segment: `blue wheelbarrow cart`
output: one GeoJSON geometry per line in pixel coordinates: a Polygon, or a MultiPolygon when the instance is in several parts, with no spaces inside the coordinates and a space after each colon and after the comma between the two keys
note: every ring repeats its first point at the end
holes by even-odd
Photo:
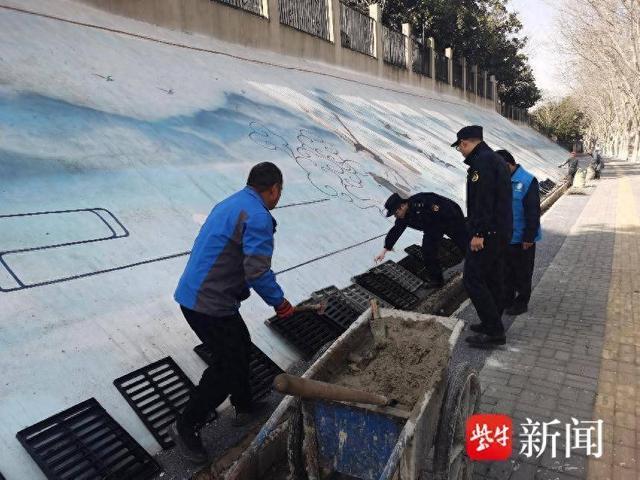
{"type": "MultiPolygon", "coordinates": [[[[478,411],[481,391],[477,373],[466,363],[448,367],[430,389],[424,391],[411,411],[395,408],[340,401],[286,396],[248,448],[226,474],[225,480],[291,479],[300,480],[346,479],[353,480],[471,480],[473,463],[466,457],[465,442],[466,419],[478,411]]],[[[356,351],[372,335],[370,323],[372,313],[369,307],[343,335],[321,353],[301,378],[322,380],[327,372],[334,372],[347,363],[349,354],[356,351]]],[[[449,330],[449,352],[450,356],[464,325],[461,320],[392,309],[380,309],[380,317],[404,319],[419,322],[438,322],[449,330]]]]}

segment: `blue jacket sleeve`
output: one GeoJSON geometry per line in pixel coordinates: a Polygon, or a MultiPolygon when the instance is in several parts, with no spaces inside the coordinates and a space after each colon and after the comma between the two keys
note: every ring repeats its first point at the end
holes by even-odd
{"type": "Polygon", "coordinates": [[[250,215],[246,222],[243,237],[243,245],[245,278],[248,285],[255,290],[266,303],[274,307],[280,305],[284,300],[284,293],[276,281],[274,273],[271,269],[271,262],[273,251],[273,221],[270,215],[266,213],[250,215]]]}

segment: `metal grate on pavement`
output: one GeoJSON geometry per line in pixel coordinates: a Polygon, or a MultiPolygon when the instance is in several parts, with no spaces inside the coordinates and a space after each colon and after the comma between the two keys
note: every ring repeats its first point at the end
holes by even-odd
{"type": "Polygon", "coordinates": [[[324,345],[328,342],[332,342],[341,334],[343,330],[337,326],[334,322],[324,316],[311,311],[303,311],[294,313],[291,317],[283,319],[277,317],[273,317],[265,322],[270,327],[282,336],[302,353],[305,359],[309,359],[324,345]]]}
{"type": "Polygon", "coordinates": [[[323,316],[329,319],[339,328],[341,333],[345,331],[357,319],[360,314],[349,302],[345,296],[339,291],[320,299],[327,304],[323,316]]]}
{"type": "Polygon", "coordinates": [[[376,299],[380,308],[393,308],[391,305],[357,284],[355,283],[340,291],[350,305],[360,314],[364,312],[370,305],[370,299],[376,299]]]}
{"type": "MultiPolygon", "coordinates": [[[[461,263],[464,258],[463,254],[458,249],[454,242],[448,238],[443,238],[438,252],[438,256],[442,269],[445,270],[461,263]]],[[[421,247],[415,244],[405,248],[405,252],[410,255],[415,257],[422,262],[424,261],[421,247]]]]}
{"type": "Polygon", "coordinates": [[[311,294],[311,298],[314,299],[321,299],[330,296],[339,292],[340,291],[336,286],[332,285],[316,291],[311,294]]]}
{"type": "Polygon", "coordinates": [[[15,435],[49,480],[81,480],[96,479],[141,480],[153,477],[161,469],[154,460],[104,409],[94,397],[22,430],[15,435]]]}
{"type": "MultiPolygon", "coordinates": [[[[274,377],[283,372],[271,359],[252,343],[250,355],[250,382],[252,397],[255,400],[265,397],[271,392],[271,387],[274,377]]],[[[212,353],[203,343],[194,347],[194,350],[209,366],[212,362],[212,353]]]]}
{"type": "Polygon", "coordinates": [[[425,282],[431,281],[430,276],[423,262],[414,256],[412,255],[408,255],[401,259],[398,264],[425,282]]]}
{"type": "Polygon", "coordinates": [[[418,302],[418,297],[404,288],[387,275],[378,273],[369,272],[354,277],[354,281],[370,292],[389,303],[396,308],[406,310],[411,310],[418,302]]]}
{"type": "Polygon", "coordinates": [[[387,261],[369,270],[370,272],[383,274],[393,279],[404,288],[413,293],[423,287],[425,282],[411,272],[400,265],[392,261],[387,261]]]}
{"type": "Polygon", "coordinates": [[[191,381],[170,356],[166,357],[119,378],[112,382],[164,450],[174,445],[167,432],[169,426],[182,411],[194,387],[191,381]]]}

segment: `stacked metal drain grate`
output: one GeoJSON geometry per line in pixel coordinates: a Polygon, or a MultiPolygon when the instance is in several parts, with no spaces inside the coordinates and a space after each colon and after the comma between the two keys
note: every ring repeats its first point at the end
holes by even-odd
{"type": "MultiPolygon", "coordinates": [[[[443,238],[438,253],[438,257],[442,268],[445,270],[461,263],[464,258],[464,254],[460,251],[452,240],[447,238],[443,238]]],[[[421,246],[415,245],[411,245],[405,249],[405,252],[419,260],[420,262],[424,262],[421,246]]]]}
{"type": "Polygon", "coordinates": [[[540,193],[543,197],[547,195],[556,187],[556,183],[549,179],[547,179],[539,183],[539,187],[540,193]]]}
{"type": "Polygon", "coordinates": [[[315,312],[309,311],[301,311],[293,314],[291,317],[283,319],[277,317],[273,317],[265,322],[268,326],[272,328],[282,336],[290,343],[299,350],[303,357],[308,360],[324,345],[328,342],[332,342],[344,331],[328,318],[315,312]]]}
{"type": "Polygon", "coordinates": [[[371,269],[370,272],[383,274],[391,278],[404,288],[413,293],[414,293],[424,286],[424,281],[422,280],[411,272],[400,265],[392,261],[387,261],[371,269]]]}
{"type": "Polygon", "coordinates": [[[350,306],[356,310],[360,314],[364,312],[370,305],[370,300],[375,299],[381,308],[393,308],[391,305],[357,284],[351,284],[351,285],[340,291],[350,306]]]}
{"type": "Polygon", "coordinates": [[[195,386],[170,356],[118,378],[113,382],[116,387],[161,446],[166,449],[174,445],[167,432],[169,426],[175,419],[177,414],[181,413],[195,386]]]}
{"type": "MultiPolygon", "coordinates": [[[[252,397],[254,400],[263,398],[270,393],[273,380],[274,377],[283,372],[275,363],[256,346],[252,343],[251,347],[250,364],[250,382],[252,397]]],[[[212,360],[212,353],[204,344],[200,344],[193,349],[207,364],[211,364],[212,360]]]]}
{"type": "Polygon", "coordinates": [[[391,304],[393,307],[404,310],[411,310],[419,301],[418,297],[394,281],[395,280],[385,274],[379,273],[368,272],[354,277],[355,282],[378,297],[391,304]]]}
{"type": "Polygon", "coordinates": [[[357,319],[361,312],[354,308],[344,295],[336,289],[335,291],[318,299],[327,305],[326,306],[323,316],[330,320],[340,329],[341,333],[345,331],[357,319]]]}
{"type": "Polygon", "coordinates": [[[68,479],[78,480],[99,479],[140,480],[151,478],[161,469],[153,459],[104,409],[95,399],[91,398],[17,433],[16,437],[34,460],[49,480],[68,479]]]}

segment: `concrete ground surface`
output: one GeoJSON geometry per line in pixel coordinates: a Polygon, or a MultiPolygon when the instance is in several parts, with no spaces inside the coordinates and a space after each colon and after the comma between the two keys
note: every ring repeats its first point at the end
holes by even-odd
{"type": "MultiPolygon", "coordinates": [[[[543,223],[544,238],[539,245],[533,292],[528,313],[508,320],[507,346],[491,351],[478,351],[459,344],[454,361],[470,361],[480,372],[483,392],[481,412],[507,414],[513,418],[513,453],[510,461],[475,464],[474,479],[548,479],[565,480],[574,479],[623,480],[640,478],[638,467],[640,396],[640,334],[637,327],[640,290],[638,275],[640,254],[638,204],[640,200],[640,165],[610,163],[599,181],[583,195],[566,195],[545,215],[543,223]],[[560,422],[549,427],[546,448],[522,452],[526,445],[523,424],[533,422],[560,422]],[[576,442],[577,428],[591,428],[593,448],[590,454],[576,442]],[[583,422],[603,420],[600,453],[597,447],[597,425],[583,422]],[[555,459],[552,452],[552,436],[558,431],[555,459]],[[569,448],[567,452],[567,424],[569,424],[569,448]],[[573,417],[580,423],[574,427],[573,417]]],[[[468,321],[474,321],[475,309],[467,305],[457,314],[468,321]]]]}

